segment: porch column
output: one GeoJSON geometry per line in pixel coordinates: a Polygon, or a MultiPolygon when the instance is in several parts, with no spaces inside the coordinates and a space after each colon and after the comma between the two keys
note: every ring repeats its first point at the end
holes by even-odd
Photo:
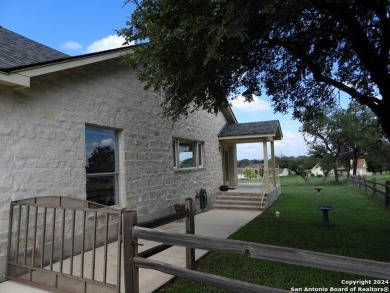
{"type": "Polygon", "coordinates": [[[273,172],[273,184],[276,188],[277,183],[276,172],[276,168],[275,155],[274,146],[274,142],[272,139],[271,144],[271,156],[273,172]]]}
{"type": "Polygon", "coordinates": [[[268,191],[269,189],[269,172],[268,161],[268,157],[267,142],[263,142],[263,148],[264,166],[264,178],[263,182],[265,190],[268,191]]]}
{"type": "Polygon", "coordinates": [[[237,186],[238,186],[238,179],[237,162],[237,144],[234,144],[232,148],[232,162],[233,160],[232,167],[232,184],[230,185],[237,186]]]}

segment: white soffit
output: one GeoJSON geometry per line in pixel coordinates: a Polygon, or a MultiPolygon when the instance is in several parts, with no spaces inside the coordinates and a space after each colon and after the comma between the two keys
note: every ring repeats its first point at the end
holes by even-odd
{"type": "Polygon", "coordinates": [[[30,78],[46,74],[51,73],[82,66],[116,58],[123,56],[127,53],[129,49],[112,52],[104,52],[92,56],[90,55],[84,55],[77,57],[47,64],[40,65],[28,67],[23,69],[16,70],[9,73],[5,72],[0,72],[0,86],[8,88],[15,89],[25,88],[30,86],[30,78]]]}

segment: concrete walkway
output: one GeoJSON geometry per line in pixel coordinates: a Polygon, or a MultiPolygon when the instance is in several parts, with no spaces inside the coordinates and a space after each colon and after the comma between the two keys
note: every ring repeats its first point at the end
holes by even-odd
{"type": "MultiPolygon", "coordinates": [[[[221,238],[227,238],[262,212],[255,211],[219,210],[215,209],[195,215],[195,234],[205,236],[211,236],[221,238]]],[[[140,269],[140,292],[145,293],[152,292],[170,280],[173,276],[153,270],[140,269]]],[[[185,267],[185,248],[174,246],[150,258],[182,267],[185,267]]],[[[45,290],[29,286],[12,281],[7,281],[0,284],[0,293],[33,293],[52,292],[45,290]]],[[[181,233],[185,233],[185,226],[184,222],[175,222],[158,228],[158,230],[181,233]]],[[[151,241],[140,240],[139,242],[145,245],[139,247],[139,251],[143,251],[160,243],[151,242],[151,241]]],[[[197,260],[208,251],[200,250],[196,250],[195,255],[197,260]]],[[[124,292],[123,281],[123,276],[122,274],[121,291],[124,292]]]]}

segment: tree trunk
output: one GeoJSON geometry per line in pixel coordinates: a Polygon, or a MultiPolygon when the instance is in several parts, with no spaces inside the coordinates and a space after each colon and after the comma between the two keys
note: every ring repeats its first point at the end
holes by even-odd
{"type": "Polygon", "coordinates": [[[298,174],[297,172],[298,175],[302,177],[305,182],[308,183],[309,181],[308,176],[305,174],[300,174],[302,173],[298,174]]]}
{"type": "Polygon", "coordinates": [[[324,175],[323,180],[324,182],[327,181],[328,176],[330,172],[330,170],[328,171],[324,171],[324,175]]]}
{"type": "Polygon", "coordinates": [[[356,145],[353,150],[353,175],[356,176],[357,174],[356,175],[357,171],[358,157],[358,151],[356,145]]]}
{"type": "Polygon", "coordinates": [[[369,106],[373,112],[377,115],[379,119],[379,123],[381,124],[383,131],[386,137],[390,140],[390,119],[388,118],[390,106],[390,90],[386,92],[389,93],[384,95],[383,94],[383,98],[380,102],[378,106],[374,108],[369,106]]]}
{"type": "Polygon", "coordinates": [[[336,183],[339,183],[339,178],[337,168],[337,166],[335,167],[334,168],[335,179],[336,183]]]}

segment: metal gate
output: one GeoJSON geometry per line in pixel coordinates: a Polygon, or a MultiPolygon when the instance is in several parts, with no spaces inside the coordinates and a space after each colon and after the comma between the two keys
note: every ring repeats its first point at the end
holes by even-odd
{"type": "Polygon", "coordinates": [[[7,259],[7,278],[58,292],[86,293],[107,292],[120,292],[121,280],[121,255],[122,251],[121,234],[122,211],[102,205],[74,198],[49,196],[51,197],[38,197],[11,202],[9,228],[7,259]]]}

